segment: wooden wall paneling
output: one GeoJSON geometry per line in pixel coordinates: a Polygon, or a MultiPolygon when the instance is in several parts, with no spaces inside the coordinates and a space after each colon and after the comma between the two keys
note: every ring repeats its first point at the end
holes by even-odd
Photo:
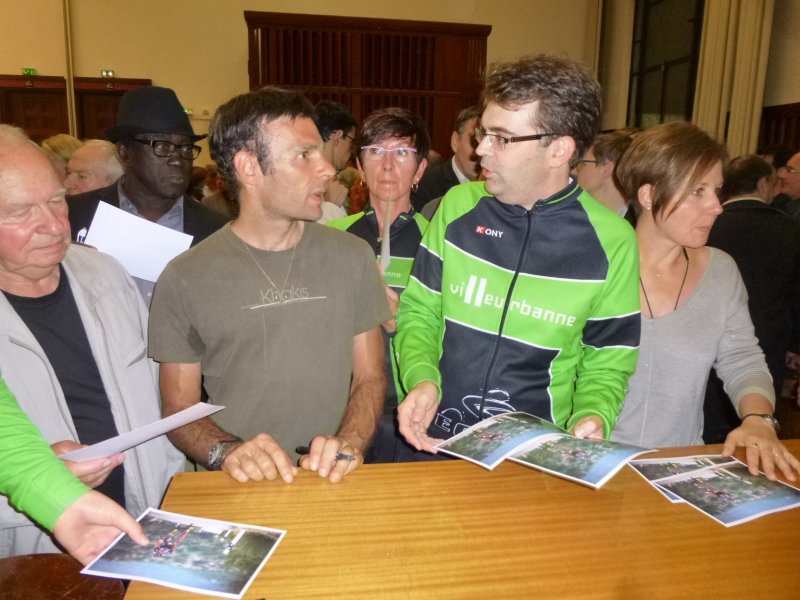
{"type": "MultiPolygon", "coordinates": [[[[38,142],[52,135],[69,132],[66,95],[66,80],[59,76],[43,76],[27,77],[11,75],[0,75],[0,122],[14,124],[26,130],[33,140],[38,142]]],[[[116,122],[117,106],[122,95],[126,90],[152,84],[150,79],[115,79],[76,77],[74,83],[78,138],[105,138],[105,129],[116,122]]]]}
{"type": "Polygon", "coordinates": [[[69,126],[67,112],[66,96],[64,91],[58,92],[54,90],[15,90],[7,93],[7,103],[9,122],[24,129],[32,139],[38,143],[50,136],[60,133],[69,133],[69,126]]]}
{"type": "Polygon", "coordinates": [[[34,141],[39,142],[52,135],[69,132],[66,97],[66,80],[59,76],[34,76],[0,75],[0,122],[15,125],[25,130],[34,141]]]}
{"type": "Polygon", "coordinates": [[[436,94],[433,121],[442,124],[433,135],[433,146],[446,157],[450,154],[450,140],[453,122],[459,111],[477,102],[482,86],[482,78],[485,68],[486,40],[472,37],[465,40],[459,39],[454,36],[447,36],[437,40],[434,62],[436,94]],[[456,69],[451,66],[455,64],[465,65],[464,69],[456,69]]]}
{"type": "Polygon", "coordinates": [[[346,104],[359,121],[362,119],[362,115],[368,114],[363,105],[363,98],[361,94],[354,92],[364,87],[364,60],[363,46],[361,42],[361,36],[355,32],[350,31],[346,33],[346,41],[347,51],[349,52],[350,60],[347,64],[347,85],[353,92],[351,95],[351,104],[346,104]]]}
{"type": "Polygon", "coordinates": [[[761,125],[759,137],[759,148],[769,145],[785,145],[800,151],[800,103],[787,104],[765,107],[762,112],[761,125]]]}
{"type": "Polygon", "coordinates": [[[252,90],[259,88],[259,79],[264,70],[261,61],[261,55],[264,45],[261,40],[262,32],[261,28],[248,28],[248,80],[249,89],[252,90]]]}
{"type": "Polygon", "coordinates": [[[395,105],[417,112],[428,123],[435,148],[449,155],[449,141],[453,120],[459,110],[477,101],[486,58],[486,39],[491,31],[491,26],[381,19],[370,19],[245,11],[244,15],[248,28],[249,78],[252,90],[267,84],[299,88],[314,102],[325,99],[341,102],[360,120],[375,109],[395,105]]]}
{"type": "Polygon", "coordinates": [[[105,130],[115,124],[120,100],[123,94],[128,90],[151,85],[151,79],[116,79],[76,77],[74,81],[77,135],[81,139],[106,139],[105,130]]]}

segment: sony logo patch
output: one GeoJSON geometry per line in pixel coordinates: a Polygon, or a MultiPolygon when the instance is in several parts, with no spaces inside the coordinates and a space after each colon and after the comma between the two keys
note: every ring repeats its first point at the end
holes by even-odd
{"type": "Polygon", "coordinates": [[[487,236],[493,237],[502,238],[504,232],[498,230],[492,229],[482,225],[478,225],[476,228],[476,233],[487,236]]]}

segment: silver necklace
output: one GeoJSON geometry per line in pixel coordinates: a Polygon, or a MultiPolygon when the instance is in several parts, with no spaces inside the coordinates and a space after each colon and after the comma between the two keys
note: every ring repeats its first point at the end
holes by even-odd
{"type": "Polygon", "coordinates": [[[251,250],[248,244],[242,240],[244,248],[256,266],[272,287],[280,293],[284,291],[292,270],[296,249],[300,242],[300,240],[293,246],[288,268],[282,287],[278,288],[274,282],[269,276],[257,260],[251,250]]]}
{"type": "MultiPolygon", "coordinates": [[[[683,254],[686,261],[685,269],[674,307],[673,308],[673,312],[677,309],[683,288],[687,277],[689,265],[689,257],[685,246],[683,249],[683,254]]],[[[652,308],[642,279],[640,275],[639,280],[651,319],[654,318],[652,308]]]]}

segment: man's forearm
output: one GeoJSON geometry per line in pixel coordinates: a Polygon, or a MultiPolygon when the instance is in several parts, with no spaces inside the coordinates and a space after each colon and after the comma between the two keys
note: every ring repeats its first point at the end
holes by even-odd
{"type": "Polygon", "coordinates": [[[234,439],[236,436],[225,431],[209,418],[204,418],[172,431],[168,435],[170,441],[191,460],[203,465],[207,465],[209,453],[213,445],[220,441],[234,439]]]}
{"type": "Polygon", "coordinates": [[[386,377],[384,369],[384,341],[380,328],[377,327],[354,337],[353,344],[353,376],[348,403],[341,421],[337,436],[345,439],[363,453],[373,436],[382,413],[386,388],[386,377]]]}
{"type": "MultiPolygon", "coordinates": [[[[162,363],[160,371],[160,377],[162,400],[162,412],[165,417],[195,405],[201,400],[201,367],[199,363],[194,364],[162,363]]],[[[212,446],[219,441],[231,439],[235,437],[222,429],[209,417],[192,422],[167,434],[170,441],[191,460],[205,465],[212,446]]]]}
{"type": "Polygon", "coordinates": [[[337,436],[345,439],[363,453],[366,449],[374,434],[383,411],[384,400],[386,387],[386,378],[382,370],[370,377],[362,377],[360,381],[354,381],[351,387],[350,399],[346,408],[338,431],[337,436]]]}

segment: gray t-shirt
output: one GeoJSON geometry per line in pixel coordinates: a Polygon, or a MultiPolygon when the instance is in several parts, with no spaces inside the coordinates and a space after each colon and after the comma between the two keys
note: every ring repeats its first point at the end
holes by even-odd
{"type": "Polygon", "coordinates": [[[668,315],[654,319],[641,316],[642,323],[639,356],[636,371],[629,381],[629,389],[619,418],[611,436],[613,440],[648,447],[665,447],[702,444],[704,393],[710,369],[715,368],[735,406],[746,393],[761,393],[775,403],[772,381],[750,319],[746,291],[735,263],[729,254],[709,247],[710,255],[706,270],[696,288],[678,309],[668,315]]]}
{"type": "Polygon", "coordinates": [[[372,329],[391,317],[373,252],[365,242],[349,234],[307,222],[302,237],[294,250],[269,252],[246,246],[228,225],[169,263],[157,283],[151,309],[149,329],[151,356],[158,362],[201,363],[209,402],[228,407],[213,417],[223,429],[245,439],[263,431],[273,436],[290,455],[298,445],[307,445],[316,434],[335,434],[349,397],[352,368],[353,336],[372,329]]]}

